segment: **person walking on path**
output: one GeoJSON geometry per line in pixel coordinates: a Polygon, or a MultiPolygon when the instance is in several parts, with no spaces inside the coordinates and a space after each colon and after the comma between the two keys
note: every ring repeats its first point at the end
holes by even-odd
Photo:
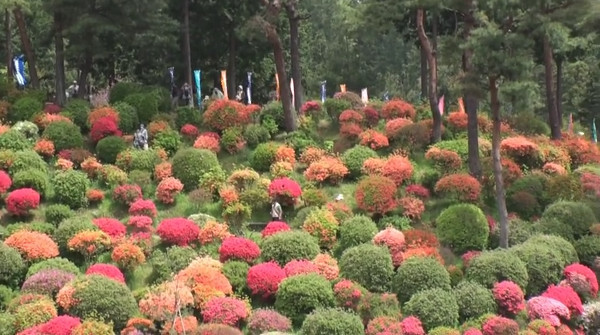
{"type": "Polygon", "coordinates": [[[271,216],[273,221],[281,221],[283,217],[283,213],[282,208],[277,198],[274,198],[272,203],[271,206],[271,216]]]}

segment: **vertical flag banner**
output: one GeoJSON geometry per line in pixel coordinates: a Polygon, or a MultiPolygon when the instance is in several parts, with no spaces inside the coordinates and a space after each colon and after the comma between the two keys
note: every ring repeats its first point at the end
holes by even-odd
{"type": "Polygon", "coordinates": [[[597,132],[595,122],[595,117],[592,122],[592,136],[594,143],[595,143],[599,142],[597,140],[597,132]]]}
{"type": "Polygon", "coordinates": [[[321,84],[321,102],[324,103],[326,99],[326,81],[322,81],[321,84]]]}
{"type": "Polygon", "coordinates": [[[445,100],[445,96],[443,95],[439,100],[438,105],[438,109],[441,116],[445,115],[444,114],[445,100]]]}
{"type": "Polygon", "coordinates": [[[175,82],[174,77],[174,67],[169,67],[168,70],[169,73],[171,86],[174,86],[175,82]]]}
{"type": "Polygon", "coordinates": [[[367,88],[363,88],[361,91],[361,99],[364,104],[367,104],[368,102],[368,93],[367,88]]]}
{"type": "Polygon", "coordinates": [[[248,81],[246,90],[247,104],[252,104],[251,94],[252,80],[252,72],[247,72],[247,81],[248,81]]]}
{"type": "Polygon", "coordinates": [[[571,112],[569,116],[568,132],[571,134],[573,133],[573,116],[571,112]]]}
{"type": "Polygon", "coordinates": [[[224,99],[228,100],[230,98],[228,98],[227,79],[227,75],[226,70],[222,70],[221,73],[221,84],[224,97],[224,99]]]}
{"type": "Polygon", "coordinates": [[[345,93],[346,91],[346,84],[341,84],[340,87],[340,91],[341,93],[345,93]]]}
{"type": "Polygon", "coordinates": [[[17,82],[20,87],[24,87],[27,83],[27,81],[25,71],[25,64],[24,55],[19,55],[21,56],[15,56],[13,59],[13,66],[14,76],[17,82]]]}
{"type": "Polygon", "coordinates": [[[465,113],[465,108],[463,99],[462,97],[458,99],[459,111],[461,113],[465,113]]]}
{"type": "Polygon", "coordinates": [[[275,76],[276,86],[276,97],[279,102],[280,99],[280,86],[278,74],[276,72],[275,76]]]}
{"type": "Polygon", "coordinates": [[[202,108],[202,103],[201,84],[201,70],[194,70],[195,85],[196,89],[197,100],[199,108],[202,108]]]}
{"type": "Polygon", "coordinates": [[[293,77],[290,81],[290,87],[292,99],[292,104],[291,102],[292,108],[294,108],[295,104],[295,99],[294,88],[294,84],[293,77]]]}

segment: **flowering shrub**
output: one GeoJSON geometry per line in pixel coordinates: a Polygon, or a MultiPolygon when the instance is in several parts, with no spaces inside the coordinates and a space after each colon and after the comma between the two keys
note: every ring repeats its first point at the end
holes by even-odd
{"type": "Polygon", "coordinates": [[[359,182],[355,192],[355,196],[358,208],[370,213],[384,214],[393,210],[396,206],[396,202],[394,198],[396,191],[396,186],[393,180],[389,178],[380,176],[369,176],[359,182]]]}
{"type": "Polygon", "coordinates": [[[140,186],[133,184],[126,184],[124,185],[120,185],[115,188],[113,192],[113,199],[119,203],[123,205],[129,206],[137,200],[142,198],[142,191],[140,186]]]}
{"type": "Polygon", "coordinates": [[[360,145],[364,146],[369,147],[374,150],[376,150],[387,147],[389,146],[389,142],[387,136],[375,130],[369,129],[359,134],[359,140],[360,145]]]}
{"type": "Polygon", "coordinates": [[[289,163],[293,165],[296,161],[295,156],[295,152],[293,148],[285,145],[283,145],[278,147],[275,153],[275,162],[285,162],[289,163]]]}
{"type": "Polygon", "coordinates": [[[332,213],[338,222],[342,222],[347,219],[353,216],[352,210],[350,208],[345,202],[341,201],[331,201],[325,204],[326,209],[332,213]]]}
{"type": "Polygon", "coordinates": [[[432,161],[436,165],[440,171],[445,172],[456,171],[462,167],[462,160],[458,153],[449,150],[441,149],[435,147],[431,147],[426,153],[425,158],[432,161]]]}
{"type": "Polygon", "coordinates": [[[287,277],[303,274],[315,273],[319,274],[319,270],[317,267],[312,261],[306,260],[292,260],[286,264],[283,268],[285,272],[287,277]]]}
{"type": "Polygon", "coordinates": [[[279,232],[290,231],[291,229],[289,225],[284,222],[278,221],[273,221],[268,223],[262,231],[261,234],[262,238],[266,238],[267,237],[275,234],[279,232]]]}
{"type": "Polygon", "coordinates": [[[144,215],[134,215],[129,217],[127,225],[137,231],[151,231],[153,222],[152,218],[144,215]]]}
{"type": "Polygon", "coordinates": [[[319,160],[310,164],[308,168],[305,170],[304,175],[307,180],[322,183],[326,181],[334,185],[338,184],[345,176],[349,174],[349,170],[338,157],[324,157],[319,160]]]}
{"type": "Polygon", "coordinates": [[[428,247],[435,248],[439,248],[439,242],[436,235],[432,232],[424,230],[416,229],[411,229],[403,232],[405,239],[407,249],[416,248],[428,247]]]}
{"type": "Polygon", "coordinates": [[[363,163],[363,165],[361,169],[361,172],[367,175],[382,175],[383,173],[383,168],[386,164],[386,160],[381,158],[367,158],[363,163]]]}
{"type": "Polygon", "coordinates": [[[108,249],[111,245],[111,240],[109,236],[105,233],[101,231],[82,231],[73,236],[67,243],[69,250],[78,252],[87,258],[91,258],[94,255],[102,252],[108,249]]]}
{"type": "Polygon", "coordinates": [[[420,220],[421,216],[425,210],[425,206],[422,200],[412,197],[408,196],[408,197],[399,198],[398,203],[399,207],[402,208],[403,215],[413,220],[420,220]]]}
{"type": "Polygon", "coordinates": [[[581,264],[576,263],[566,266],[563,271],[563,275],[568,279],[568,278],[576,275],[580,275],[584,277],[586,281],[590,286],[590,292],[592,297],[596,297],[598,292],[598,281],[595,273],[589,268],[581,264]]]}
{"type": "Polygon", "coordinates": [[[102,231],[112,238],[117,239],[123,237],[126,233],[126,228],[119,220],[111,218],[96,218],[91,221],[102,231]]]}
{"type": "Polygon", "coordinates": [[[313,100],[305,102],[302,106],[300,110],[301,114],[310,114],[310,115],[314,114],[319,115],[322,111],[322,107],[321,102],[313,100]]]}
{"type": "Polygon", "coordinates": [[[542,320],[532,320],[528,325],[528,330],[532,330],[535,334],[544,335],[556,335],[556,330],[549,322],[542,320]]]}
{"type": "Polygon", "coordinates": [[[563,148],[567,150],[571,159],[573,166],[576,167],[581,165],[588,164],[600,163],[600,149],[598,149],[597,145],[592,142],[581,137],[574,137],[568,138],[567,136],[560,144],[563,148]]]}
{"type": "Polygon", "coordinates": [[[197,239],[200,233],[200,229],[192,221],[182,218],[173,218],[169,219],[165,219],[161,221],[157,229],[157,233],[160,237],[162,241],[168,244],[172,244],[182,246],[188,245],[197,239]]]}
{"type": "Polygon", "coordinates": [[[425,332],[421,322],[419,319],[413,316],[409,316],[403,320],[401,324],[402,326],[403,335],[425,335],[425,332]]]}
{"type": "Polygon", "coordinates": [[[499,316],[495,316],[490,318],[482,325],[483,335],[510,335],[519,333],[519,326],[517,322],[513,320],[499,316]]]}
{"type": "Polygon", "coordinates": [[[9,190],[12,185],[12,181],[9,175],[9,174],[4,171],[0,170],[0,194],[4,194],[5,192],[9,190]]]}
{"type": "Polygon", "coordinates": [[[139,306],[140,312],[152,320],[159,321],[163,321],[172,320],[177,310],[176,309],[178,305],[182,308],[185,308],[193,305],[194,299],[191,291],[184,283],[176,281],[171,281],[162,284],[144,296],[139,302],[139,306]]]}
{"type": "Polygon", "coordinates": [[[345,110],[340,113],[339,119],[339,123],[342,124],[348,123],[361,124],[363,121],[363,115],[353,110],[345,110]]]}
{"type": "Polygon", "coordinates": [[[217,153],[220,151],[220,144],[219,140],[212,136],[205,135],[201,135],[199,136],[198,136],[193,145],[194,148],[201,149],[206,149],[211,151],[217,153]]]}
{"type": "Polygon", "coordinates": [[[10,192],[5,200],[6,208],[9,213],[14,216],[25,216],[29,215],[29,211],[38,207],[40,203],[40,194],[35,190],[31,188],[22,188],[10,192]]]}
{"type": "Polygon", "coordinates": [[[381,117],[387,120],[398,118],[403,118],[412,119],[416,116],[416,112],[414,106],[407,102],[403,100],[399,99],[394,99],[385,103],[382,108],[381,113],[381,117]]]}
{"type": "Polygon", "coordinates": [[[273,310],[267,309],[258,309],[253,311],[248,321],[248,327],[251,335],[258,335],[270,332],[287,332],[292,330],[292,325],[290,319],[273,310]]]}
{"type": "Polygon", "coordinates": [[[25,259],[29,261],[35,261],[47,259],[59,256],[58,245],[47,235],[42,233],[25,230],[19,230],[8,237],[3,243],[13,248],[20,252],[25,259]]]}
{"type": "Polygon", "coordinates": [[[118,127],[118,123],[111,118],[107,117],[104,117],[97,120],[92,126],[90,132],[90,136],[93,142],[96,143],[102,139],[109,136],[121,136],[122,134],[118,127]]]}
{"type": "Polygon", "coordinates": [[[269,171],[272,176],[276,178],[289,177],[292,173],[294,169],[293,165],[288,162],[274,162],[270,167],[269,171]]]}
{"type": "Polygon", "coordinates": [[[464,253],[461,257],[462,263],[464,268],[466,269],[469,265],[472,260],[476,257],[481,254],[481,251],[475,250],[471,250],[473,251],[468,251],[464,253]]]}
{"type": "Polygon", "coordinates": [[[81,168],[88,176],[88,177],[92,178],[96,177],[99,172],[100,172],[102,168],[102,164],[98,162],[96,158],[94,157],[87,157],[81,164],[81,168]]]}
{"type": "Polygon", "coordinates": [[[62,115],[44,114],[40,114],[34,119],[34,123],[38,126],[40,130],[43,130],[47,128],[51,123],[56,122],[63,122],[67,123],[72,124],[72,121],[68,118],[62,115]]]}
{"type": "Polygon", "coordinates": [[[539,319],[545,320],[555,327],[560,326],[563,320],[569,320],[571,315],[569,309],[561,302],[551,298],[539,296],[538,297],[534,297],[527,301],[527,310],[530,320],[539,319]]]}
{"type": "Polygon", "coordinates": [[[199,136],[199,131],[197,127],[191,124],[185,124],[181,127],[180,131],[181,135],[190,139],[194,139],[199,136]]]}
{"type": "Polygon", "coordinates": [[[477,179],[465,173],[461,173],[459,174],[454,174],[443,177],[435,184],[435,192],[441,194],[453,197],[457,200],[465,202],[475,202],[479,199],[481,191],[481,185],[477,179]]]}
{"type": "Polygon", "coordinates": [[[60,170],[64,171],[68,170],[73,169],[74,165],[74,164],[72,161],[60,158],[56,161],[55,166],[58,170],[60,170]]]}
{"type": "Polygon", "coordinates": [[[545,164],[542,168],[542,171],[547,174],[554,175],[567,175],[567,171],[562,165],[555,163],[550,162],[545,164]]]}
{"type": "Polygon", "coordinates": [[[89,203],[94,204],[101,202],[104,198],[104,194],[102,190],[96,189],[89,189],[86,193],[86,197],[89,203]]]}
{"type": "Polygon", "coordinates": [[[104,108],[99,108],[95,109],[89,113],[88,118],[88,124],[89,126],[93,126],[97,121],[103,118],[108,118],[112,120],[116,123],[118,124],[120,120],[118,112],[114,109],[109,107],[102,107],[104,108]]]}
{"type": "Polygon", "coordinates": [[[526,138],[521,136],[516,137],[510,137],[502,140],[501,144],[501,148],[502,152],[506,154],[522,165],[532,167],[536,166],[536,164],[540,159],[540,154],[538,145],[526,138]]]}
{"type": "Polygon", "coordinates": [[[394,266],[398,266],[402,263],[403,259],[403,253],[405,245],[405,239],[404,234],[400,231],[392,227],[388,227],[375,235],[373,239],[373,243],[377,245],[382,245],[386,246],[389,250],[391,255],[394,266]]]}
{"type": "Polygon", "coordinates": [[[226,224],[222,224],[211,220],[206,223],[200,230],[198,237],[199,241],[203,245],[224,240],[231,236],[230,231],[229,233],[229,228],[226,224]]]}
{"type": "Polygon", "coordinates": [[[395,154],[388,157],[383,167],[382,172],[383,176],[387,177],[394,181],[397,187],[399,186],[411,177],[413,172],[413,167],[410,161],[404,156],[395,154]]]}
{"type": "Polygon", "coordinates": [[[517,314],[525,308],[525,301],[524,294],[520,287],[513,282],[509,281],[503,281],[495,284],[492,291],[496,302],[502,313],[507,316],[512,316],[517,314]]]}
{"type": "Polygon", "coordinates": [[[270,197],[274,198],[278,197],[281,203],[288,206],[294,205],[302,193],[302,191],[299,184],[295,181],[286,177],[282,178],[274,179],[269,185],[268,191],[270,197]]]}
{"type": "Polygon", "coordinates": [[[330,255],[325,253],[323,253],[318,255],[313,259],[313,263],[317,266],[320,275],[324,276],[328,280],[332,280],[336,279],[339,275],[339,267],[336,259],[330,255]]]}
{"type": "Polygon", "coordinates": [[[236,189],[231,186],[226,186],[219,189],[219,197],[220,197],[224,207],[226,207],[232,204],[239,202],[239,195],[236,189]]]}
{"type": "Polygon", "coordinates": [[[253,295],[261,296],[262,298],[267,299],[273,297],[277,291],[279,284],[287,277],[285,272],[276,262],[267,262],[252,266],[248,271],[247,278],[247,285],[253,295]]]}
{"type": "Polygon", "coordinates": [[[218,323],[232,326],[236,326],[247,319],[250,315],[250,308],[246,302],[235,298],[227,297],[218,297],[209,301],[202,311],[203,320],[207,323],[218,323]]]}
{"type": "Polygon", "coordinates": [[[110,258],[122,269],[132,270],[139,265],[143,264],[146,260],[143,250],[138,246],[133,243],[129,242],[125,242],[118,245],[114,248],[110,258]]]}
{"type": "Polygon", "coordinates": [[[376,126],[379,121],[379,112],[375,107],[371,106],[366,106],[362,109],[362,113],[364,114],[368,126],[371,127],[376,126]]]}
{"type": "Polygon", "coordinates": [[[45,139],[41,139],[36,142],[34,149],[35,151],[42,156],[47,158],[53,156],[55,152],[55,149],[54,144],[52,141],[45,139]]]}
{"type": "Polygon", "coordinates": [[[441,264],[444,264],[444,261],[438,249],[431,247],[414,247],[412,248],[408,248],[402,253],[401,258],[401,262],[409,259],[414,257],[421,258],[432,258],[436,260],[441,264]]]}
{"type": "Polygon", "coordinates": [[[175,200],[175,196],[180,193],[183,189],[184,185],[176,178],[172,177],[169,177],[162,180],[158,185],[156,191],[156,195],[155,193],[157,199],[164,204],[172,204],[175,200]]]}
{"type": "Polygon", "coordinates": [[[224,131],[225,129],[237,126],[242,126],[250,121],[244,111],[245,106],[237,101],[222,99],[221,100],[217,100],[211,103],[203,115],[203,120],[205,124],[214,129],[224,131]]]}
{"type": "Polygon", "coordinates": [[[125,283],[125,279],[123,273],[116,266],[109,264],[103,264],[99,263],[93,265],[88,268],[85,274],[90,275],[94,274],[103,276],[121,283],[125,283]]]}
{"type": "Polygon", "coordinates": [[[401,132],[402,129],[407,126],[413,124],[413,123],[410,119],[402,118],[396,118],[391,120],[390,120],[386,123],[385,128],[385,133],[390,140],[396,140],[400,138],[401,132]]]}
{"type": "Polygon", "coordinates": [[[160,181],[164,180],[164,179],[172,176],[172,166],[170,162],[163,162],[156,165],[154,171],[154,176],[155,180],[160,181]]]}
{"type": "Polygon", "coordinates": [[[580,298],[574,290],[569,286],[558,286],[550,285],[547,289],[542,295],[544,297],[551,298],[556,300],[564,304],[569,310],[572,316],[577,316],[583,314],[583,306],[580,298]]]}
{"type": "Polygon", "coordinates": [[[414,196],[423,200],[427,200],[430,196],[430,190],[425,187],[421,185],[417,184],[412,184],[414,185],[410,185],[406,186],[405,191],[408,195],[414,196]]]}
{"type": "Polygon", "coordinates": [[[260,249],[258,245],[253,241],[249,239],[241,237],[229,237],[223,241],[219,249],[220,261],[225,262],[229,260],[240,260],[245,262],[250,263],[254,262],[260,255],[260,249]]]}
{"type": "Polygon", "coordinates": [[[581,174],[580,179],[584,192],[593,196],[600,198],[600,176],[591,173],[585,172],[581,174]]]}
{"type": "Polygon", "coordinates": [[[456,111],[458,112],[452,112],[448,114],[448,119],[447,119],[449,126],[450,126],[456,130],[460,131],[465,130],[467,129],[468,119],[468,114],[460,111],[456,111]]]}
{"type": "Polygon", "coordinates": [[[333,286],[334,295],[339,306],[357,311],[359,303],[363,297],[366,290],[359,285],[349,280],[342,280],[333,286]]]}
{"type": "Polygon", "coordinates": [[[132,203],[129,208],[128,213],[131,215],[142,215],[147,216],[153,218],[157,216],[157,210],[155,204],[150,200],[146,200],[139,198],[132,203]]]}
{"type": "Polygon", "coordinates": [[[74,274],[62,270],[54,269],[48,269],[40,271],[28,278],[22,285],[21,290],[25,293],[33,293],[46,295],[52,297],[56,295],[60,290],[63,287],[70,281],[75,278],[74,274]]]}
{"type": "Polygon", "coordinates": [[[326,248],[332,248],[336,241],[337,232],[339,228],[339,223],[332,213],[325,209],[315,209],[309,213],[302,225],[302,229],[318,239],[320,246],[326,248]]]}
{"type": "Polygon", "coordinates": [[[187,316],[180,318],[174,318],[175,322],[166,322],[162,332],[165,334],[185,334],[189,332],[195,332],[198,327],[198,320],[193,316],[187,316]]]}
{"type": "Polygon", "coordinates": [[[27,334],[28,330],[34,330],[30,334],[38,334],[41,328],[41,324],[46,322],[57,316],[57,311],[51,300],[44,298],[42,299],[18,306],[13,313],[14,317],[14,326],[17,331],[25,331],[22,333],[27,334]]]}
{"type": "Polygon", "coordinates": [[[324,150],[320,148],[312,147],[306,147],[300,156],[300,157],[299,161],[304,164],[308,165],[319,160],[325,156],[326,156],[327,152],[324,150]]]}
{"type": "Polygon", "coordinates": [[[340,127],[340,135],[343,137],[350,139],[355,139],[363,130],[360,125],[359,125],[355,123],[343,123],[340,127]]]}

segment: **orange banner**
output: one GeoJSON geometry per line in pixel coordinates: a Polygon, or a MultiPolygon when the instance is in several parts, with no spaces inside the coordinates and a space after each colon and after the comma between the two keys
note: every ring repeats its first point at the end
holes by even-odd
{"type": "Polygon", "coordinates": [[[227,75],[226,70],[222,70],[221,73],[221,84],[224,97],[224,99],[228,100],[228,96],[227,81],[227,75]]]}
{"type": "Polygon", "coordinates": [[[340,87],[340,91],[343,93],[347,92],[346,91],[346,84],[341,84],[340,87]]]}
{"type": "Polygon", "coordinates": [[[459,112],[461,113],[465,113],[465,110],[463,98],[462,97],[458,99],[459,112]]]}
{"type": "Polygon", "coordinates": [[[278,75],[276,72],[275,76],[276,86],[276,95],[278,102],[280,99],[280,84],[278,75]]]}

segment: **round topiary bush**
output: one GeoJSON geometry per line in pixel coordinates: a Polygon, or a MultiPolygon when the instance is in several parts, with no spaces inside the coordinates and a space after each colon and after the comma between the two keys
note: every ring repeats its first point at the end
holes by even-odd
{"type": "Polygon", "coordinates": [[[411,257],[403,262],[398,269],[393,279],[393,285],[394,291],[397,295],[400,302],[405,303],[415,294],[421,291],[435,288],[439,288],[448,291],[450,290],[450,276],[447,270],[434,258],[411,257]]]}
{"type": "Polygon", "coordinates": [[[250,147],[255,147],[261,143],[265,143],[271,139],[271,135],[268,130],[268,129],[261,125],[255,124],[251,124],[246,127],[243,135],[245,139],[250,147]]]}
{"type": "Polygon", "coordinates": [[[91,318],[97,319],[100,318],[106,321],[113,323],[116,328],[120,329],[124,327],[129,319],[136,314],[138,307],[136,302],[130,290],[123,284],[100,275],[91,275],[78,278],[75,282],[71,284],[74,289],[72,297],[75,302],[68,312],[73,315],[84,319],[91,318]]]}
{"type": "Polygon", "coordinates": [[[97,143],[96,148],[97,157],[99,158],[102,163],[111,164],[115,163],[118,154],[126,149],[128,146],[124,139],[118,136],[109,136],[102,139],[97,143]]]}
{"type": "Polygon", "coordinates": [[[343,253],[339,263],[341,276],[342,277],[356,282],[372,292],[385,292],[389,290],[394,269],[391,256],[387,248],[377,246],[370,244],[363,244],[358,246],[348,249],[343,253]]]}
{"type": "Polygon", "coordinates": [[[543,219],[555,219],[564,224],[569,225],[572,227],[575,238],[587,235],[589,232],[589,228],[598,221],[592,210],[585,203],[568,201],[559,201],[547,207],[542,216],[543,219]]]}
{"type": "Polygon", "coordinates": [[[137,150],[129,149],[124,151],[123,151],[117,156],[115,164],[121,169],[125,171],[129,171],[138,170],[143,171],[154,172],[155,166],[161,162],[161,159],[158,151],[153,149],[149,150],[137,150]]]}
{"type": "Polygon", "coordinates": [[[34,115],[42,111],[43,109],[43,104],[38,100],[32,97],[25,96],[17,100],[11,107],[9,112],[8,119],[12,122],[24,121],[28,121],[32,119],[34,115]]]}
{"type": "Polygon", "coordinates": [[[364,146],[358,145],[346,151],[342,156],[342,160],[344,164],[350,172],[350,176],[354,178],[358,178],[361,174],[363,164],[367,159],[372,158],[377,158],[378,154],[373,150],[364,146]]]}
{"type": "Polygon", "coordinates": [[[205,173],[212,172],[220,172],[221,170],[217,157],[214,153],[208,150],[189,148],[178,150],[173,158],[172,167],[173,176],[180,180],[183,183],[186,190],[193,190],[198,186],[200,179],[205,173]]]}
{"type": "Polygon", "coordinates": [[[548,235],[535,235],[524,241],[528,244],[537,245],[543,245],[548,247],[556,251],[560,254],[562,262],[566,264],[570,264],[579,262],[578,254],[574,246],[568,241],[563,238],[558,236],[548,235]]]}
{"type": "Polygon", "coordinates": [[[325,334],[348,335],[357,335],[364,334],[364,327],[360,318],[356,314],[348,312],[338,308],[328,308],[324,309],[317,309],[307,316],[303,323],[300,331],[304,335],[318,335],[325,334]]]}
{"type": "Polygon", "coordinates": [[[44,213],[45,215],[45,221],[54,225],[57,226],[64,220],[73,217],[75,213],[69,206],[61,204],[53,204],[47,206],[44,213]]]}
{"type": "Polygon", "coordinates": [[[16,319],[13,315],[7,312],[2,312],[4,313],[0,313],[0,335],[13,335],[17,333],[15,326],[16,319]]]}
{"type": "Polygon", "coordinates": [[[233,288],[237,292],[243,292],[247,287],[246,280],[250,266],[248,263],[240,261],[229,261],[224,264],[222,270],[224,275],[226,276],[233,288]]]}
{"type": "Polygon", "coordinates": [[[25,277],[29,278],[39,272],[47,270],[58,270],[75,275],[79,275],[80,271],[78,267],[68,259],[58,257],[41,261],[34,264],[30,266],[25,277]]]}
{"type": "Polygon", "coordinates": [[[25,135],[20,132],[12,129],[0,134],[0,149],[5,150],[19,151],[24,150],[31,149],[34,145],[27,139],[25,135]]]}
{"type": "Polygon", "coordinates": [[[58,122],[53,122],[48,125],[42,134],[42,137],[52,141],[55,147],[56,153],[66,149],[79,148],[83,146],[83,137],[80,128],[76,125],[72,123],[64,121],[56,121],[58,122]]]}
{"type": "Polygon", "coordinates": [[[371,241],[378,231],[376,224],[369,217],[362,215],[357,215],[345,220],[341,225],[339,229],[340,236],[338,245],[335,251],[340,254],[347,249],[371,241]]]}
{"type": "MultiPolygon", "coordinates": [[[[154,250],[150,258],[150,263],[152,266],[152,273],[151,278],[153,282],[163,282],[171,278],[172,274],[180,271],[189,265],[191,261],[198,257],[198,253],[191,247],[185,247],[173,246],[168,248],[165,253],[159,249],[154,250]]],[[[245,282],[245,275],[244,277],[244,284],[245,282]]]]}
{"type": "Polygon", "coordinates": [[[10,174],[14,176],[18,172],[31,169],[34,169],[45,172],[47,171],[47,164],[39,154],[34,151],[30,150],[23,150],[15,153],[15,157],[9,169],[10,174]]]}
{"type": "Polygon", "coordinates": [[[600,236],[591,235],[589,236],[585,236],[575,242],[574,246],[578,256],[582,263],[588,266],[593,266],[596,258],[600,255],[600,236]]]}
{"type": "Polygon", "coordinates": [[[485,251],[470,261],[469,266],[466,271],[465,276],[467,280],[473,281],[491,289],[496,282],[507,280],[513,281],[523,289],[527,287],[529,279],[526,266],[523,261],[512,252],[505,250],[495,250],[493,251],[485,251]]]}
{"type": "Polygon", "coordinates": [[[81,130],[88,131],[87,119],[90,111],[90,104],[86,100],[80,99],[70,99],[66,105],[60,113],[72,120],[75,124],[81,128],[81,130]]]}
{"type": "Polygon", "coordinates": [[[86,193],[90,186],[90,181],[85,173],[74,170],[67,170],[56,174],[53,179],[52,182],[54,190],[54,200],[59,203],[65,204],[74,209],[80,208],[87,205],[87,200],[86,193]]]}
{"type": "Polygon", "coordinates": [[[275,308],[284,315],[290,318],[296,324],[300,324],[304,319],[307,314],[320,307],[332,307],[336,304],[331,284],[328,280],[321,276],[316,274],[307,274],[305,275],[299,275],[287,278],[280,283],[279,288],[276,295],[275,308]]]}
{"type": "Polygon", "coordinates": [[[258,145],[252,154],[250,158],[250,163],[251,167],[257,171],[262,172],[269,171],[270,166],[275,160],[276,153],[279,146],[277,143],[271,142],[263,143],[258,145]]]}
{"type": "Polygon", "coordinates": [[[453,293],[459,307],[459,311],[460,321],[463,322],[475,319],[487,313],[495,313],[497,307],[491,290],[484,287],[480,284],[468,281],[462,281],[454,288],[453,293]]]}
{"type": "Polygon", "coordinates": [[[158,98],[154,94],[150,93],[134,93],[134,94],[127,95],[123,101],[128,104],[135,108],[138,116],[139,121],[147,125],[157,113],[158,115],[158,98]]]}
{"type": "Polygon", "coordinates": [[[0,284],[6,285],[10,287],[15,287],[21,280],[25,272],[26,268],[25,264],[19,252],[16,250],[8,246],[2,242],[0,242],[0,284]]]}
{"type": "Polygon", "coordinates": [[[483,250],[487,245],[489,233],[489,226],[486,218],[483,212],[477,206],[470,204],[458,204],[449,207],[443,211],[436,220],[436,233],[441,242],[451,247],[456,252],[461,254],[470,250],[483,250]]]}
{"type": "Polygon", "coordinates": [[[14,174],[12,182],[13,182],[13,188],[19,189],[20,188],[30,188],[35,190],[43,197],[47,196],[48,191],[50,182],[46,171],[42,171],[35,169],[28,169],[26,170],[22,170],[14,174]]]}
{"type": "Polygon", "coordinates": [[[289,262],[296,259],[312,259],[318,255],[320,250],[317,240],[308,233],[300,231],[285,231],[267,237],[263,240],[260,246],[262,258],[266,261],[275,261],[281,266],[283,266],[289,262]]]}
{"type": "Polygon", "coordinates": [[[48,270],[43,270],[28,278],[23,284],[21,290],[23,292],[47,295],[53,298],[63,286],[75,278],[74,274],[65,271],[54,269],[46,269],[48,270]]]}
{"type": "Polygon", "coordinates": [[[397,188],[396,185],[392,179],[386,177],[374,175],[375,176],[367,176],[359,182],[356,189],[355,196],[358,208],[369,213],[380,214],[384,214],[395,209],[397,205],[395,198],[397,188]]]}
{"type": "Polygon", "coordinates": [[[444,326],[448,326],[452,327],[458,325],[459,315],[459,307],[453,294],[443,289],[435,288],[416,293],[405,305],[404,312],[408,315],[414,315],[422,322],[423,326],[426,330],[430,330],[436,327],[444,326]]]}
{"type": "Polygon", "coordinates": [[[139,120],[136,109],[132,106],[127,103],[123,102],[119,102],[112,106],[119,114],[119,122],[118,126],[124,133],[129,134],[133,133],[139,126],[139,120]]]}
{"type": "Polygon", "coordinates": [[[560,281],[562,274],[562,268],[566,265],[559,252],[552,248],[544,245],[535,244],[527,242],[523,244],[510,248],[526,266],[529,278],[528,284],[526,288],[527,295],[536,295],[540,293],[550,284],[560,281]]]}

